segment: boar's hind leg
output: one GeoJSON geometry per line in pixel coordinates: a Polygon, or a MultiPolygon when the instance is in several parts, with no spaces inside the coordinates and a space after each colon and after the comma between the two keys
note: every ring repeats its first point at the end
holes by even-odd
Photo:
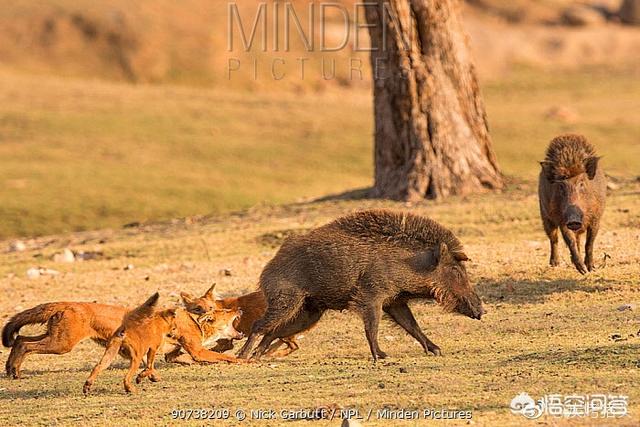
{"type": "Polygon", "coordinates": [[[384,359],[387,357],[386,353],[381,350],[379,346],[377,337],[378,333],[379,322],[382,314],[382,309],[381,305],[372,305],[362,308],[361,314],[364,324],[365,332],[374,361],[374,362],[378,359],[384,359]]]}
{"type": "Polygon", "coordinates": [[[545,220],[544,223],[544,228],[550,242],[550,259],[549,264],[554,267],[559,265],[558,252],[558,227],[549,221],[545,220]]]}
{"type": "Polygon", "coordinates": [[[394,321],[413,337],[421,344],[426,353],[430,352],[438,356],[442,354],[440,348],[428,339],[425,334],[421,330],[410,309],[406,303],[397,303],[384,308],[384,311],[392,317],[394,321]]]}
{"type": "Polygon", "coordinates": [[[595,239],[599,229],[599,223],[593,222],[587,229],[587,234],[585,248],[585,259],[584,261],[588,270],[591,271],[595,270],[595,267],[593,259],[593,247],[595,239]]]}
{"type": "Polygon", "coordinates": [[[306,307],[300,311],[294,319],[279,327],[273,333],[266,335],[258,346],[254,354],[254,358],[258,358],[267,352],[272,341],[277,338],[293,337],[293,344],[290,344],[285,340],[291,351],[289,353],[297,350],[297,343],[295,343],[295,334],[299,333],[310,328],[321,318],[323,311],[316,308],[306,307]]]}
{"type": "Polygon", "coordinates": [[[577,269],[581,274],[587,274],[587,269],[581,258],[579,249],[578,248],[578,240],[575,233],[563,225],[561,228],[562,235],[565,242],[569,248],[571,254],[571,258],[572,262],[577,269]]]}

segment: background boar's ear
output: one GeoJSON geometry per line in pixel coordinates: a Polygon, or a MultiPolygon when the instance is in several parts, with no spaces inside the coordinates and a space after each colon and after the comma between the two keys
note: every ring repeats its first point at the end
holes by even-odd
{"type": "Polygon", "coordinates": [[[542,172],[545,177],[548,181],[553,181],[554,179],[553,169],[553,165],[551,162],[547,161],[543,161],[539,162],[542,168],[542,172]]]}
{"type": "Polygon", "coordinates": [[[440,243],[436,256],[437,262],[440,263],[450,257],[449,249],[445,243],[440,243]]]}
{"type": "Polygon", "coordinates": [[[598,164],[601,157],[597,157],[593,156],[594,157],[589,157],[585,159],[584,164],[586,172],[590,180],[594,178],[597,171],[598,164]]]}

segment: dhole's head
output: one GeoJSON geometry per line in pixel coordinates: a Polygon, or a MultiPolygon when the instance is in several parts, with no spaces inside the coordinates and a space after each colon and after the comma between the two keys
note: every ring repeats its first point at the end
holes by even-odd
{"type": "Polygon", "coordinates": [[[474,319],[480,320],[484,312],[481,301],[470,282],[463,262],[469,260],[465,253],[460,251],[452,252],[445,243],[441,243],[434,253],[435,260],[437,264],[434,271],[433,296],[445,309],[459,313],[474,319]]]}
{"type": "Polygon", "coordinates": [[[215,282],[204,294],[203,296],[196,298],[186,292],[181,292],[181,297],[187,311],[197,315],[202,315],[218,308],[216,301],[215,286],[215,282]]]}
{"type": "Polygon", "coordinates": [[[242,311],[237,309],[217,309],[209,312],[199,318],[198,321],[202,327],[208,331],[207,335],[209,337],[207,341],[214,342],[220,339],[230,339],[237,340],[241,339],[245,336],[234,328],[234,323],[242,316],[242,311]]]}

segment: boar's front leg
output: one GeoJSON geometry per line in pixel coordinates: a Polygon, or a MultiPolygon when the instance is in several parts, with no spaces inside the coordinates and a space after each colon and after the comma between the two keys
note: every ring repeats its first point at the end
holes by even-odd
{"type": "Polygon", "coordinates": [[[558,253],[558,227],[550,221],[544,219],[544,228],[550,242],[550,259],[549,264],[553,267],[558,266],[559,262],[558,253]]]}
{"type": "Polygon", "coordinates": [[[395,303],[384,308],[384,311],[391,316],[394,321],[419,342],[427,353],[430,352],[438,356],[442,355],[440,348],[428,339],[419,326],[410,309],[406,303],[395,303]]]}
{"type": "Polygon", "coordinates": [[[567,228],[564,224],[561,228],[562,235],[565,242],[569,248],[571,254],[571,258],[572,262],[577,269],[581,274],[587,274],[587,269],[581,258],[580,253],[578,246],[578,240],[575,233],[567,228]]]}
{"type": "Polygon", "coordinates": [[[594,222],[587,228],[587,232],[585,248],[585,259],[584,261],[588,270],[591,271],[595,270],[595,267],[593,259],[593,247],[595,239],[599,229],[599,222],[594,222]]]}
{"type": "Polygon", "coordinates": [[[380,319],[382,315],[382,306],[381,305],[370,305],[362,308],[361,314],[364,324],[365,332],[374,361],[374,363],[378,359],[385,359],[388,355],[380,349],[377,338],[380,319]]]}

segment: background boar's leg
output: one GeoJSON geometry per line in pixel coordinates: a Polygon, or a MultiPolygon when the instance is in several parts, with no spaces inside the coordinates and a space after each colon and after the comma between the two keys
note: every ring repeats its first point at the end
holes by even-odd
{"type": "Polygon", "coordinates": [[[587,234],[585,248],[585,263],[588,270],[591,271],[595,270],[595,266],[593,260],[593,245],[597,234],[599,229],[599,222],[593,222],[587,229],[587,234]]]}
{"type": "Polygon", "coordinates": [[[545,220],[544,223],[544,228],[550,242],[550,259],[549,264],[554,267],[558,266],[559,262],[558,255],[558,227],[550,222],[545,220]]]}
{"type": "Polygon", "coordinates": [[[410,309],[406,303],[395,303],[395,304],[385,307],[384,311],[391,316],[394,321],[419,342],[427,353],[430,352],[437,356],[441,355],[441,351],[439,347],[429,340],[420,328],[410,309]]]}
{"type": "Polygon", "coordinates": [[[561,228],[562,235],[565,242],[569,248],[571,254],[571,258],[572,262],[577,269],[581,274],[587,274],[587,269],[581,258],[580,253],[578,246],[578,241],[575,233],[563,225],[561,228]]]}
{"type": "Polygon", "coordinates": [[[371,353],[375,362],[378,359],[384,359],[388,356],[380,349],[377,338],[379,323],[382,313],[382,308],[380,304],[375,306],[368,306],[363,308],[361,314],[364,324],[366,337],[369,343],[371,353]]]}

